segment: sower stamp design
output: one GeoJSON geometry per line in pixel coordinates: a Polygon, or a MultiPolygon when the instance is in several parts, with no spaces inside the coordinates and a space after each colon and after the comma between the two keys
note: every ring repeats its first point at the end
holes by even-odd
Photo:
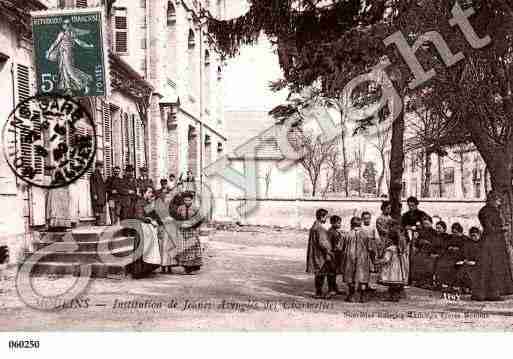
{"type": "Polygon", "coordinates": [[[70,96],[107,96],[109,89],[108,62],[106,57],[107,51],[104,37],[105,31],[103,10],[99,9],[72,9],[64,11],[45,11],[32,13],[32,20],[33,38],[37,71],[37,83],[38,91],[44,94],[58,92],[70,96]]]}
{"type": "Polygon", "coordinates": [[[96,150],[96,140],[95,129],[92,119],[85,109],[78,103],[70,98],[57,95],[30,98],[19,104],[9,117],[3,129],[3,148],[6,160],[10,167],[19,178],[32,185],[47,188],[55,188],[68,185],[84,175],[90,167],[94,158],[96,150]]]}

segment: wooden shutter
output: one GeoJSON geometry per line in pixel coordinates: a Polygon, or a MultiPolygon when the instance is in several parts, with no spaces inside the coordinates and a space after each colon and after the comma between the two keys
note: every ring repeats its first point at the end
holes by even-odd
{"type": "Polygon", "coordinates": [[[145,155],[144,142],[144,129],[141,122],[141,118],[135,117],[135,139],[136,161],[136,166],[138,171],[142,167],[146,167],[145,155]]]}
{"type": "Polygon", "coordinates": [[[112,124],[111,111],[110,104],[105,101],[102,102],[103,124],[103,142],[104,164],[105,174],[109,177],[112,173],[113,162],[112,159],[112,124]]]}
{"type": "Polygon", "coordinates": [[[88,0],[76,0],[76,7],[79,8],[87,8],[88,6],[88,0]]]}
{"type": "MultiPolygon", "coordinates": [[[[32,125],[30,129],[27,125],[23,126],[19,134],[21,155],[24,163],[28,166],[30,166],[35,169],[36,175],[41,175],[43,172],[43,157],[39,156],[36,156],[35,149],[35,144],[28,141],[24,141],[25,137],[33,131],[34,134],[41,136],[41,116],[32,116],[32,125]]],[[[35,82],[33,78],[33,72],[28,66],[21,64],[16,64],[16,102],[19,103],[31,97],[35,92],[35,82]]]]}
{"type": "MultiPolygon", "coordinates": [[[[88,136],[93,136],[93,132],[91,128],[87,126],[79,124],[78,124],[76,128],[76,131],[72,137],[71,135],[70,144],[73,146],[76,142],[76,137],[74,136],[85,136],[90,135],[88,136]]],[[[89,178],[93,171],[93,166],[90,166],[87,172],[82,176],[81,176],[79,180],[89,180],[89,178]]]]}
{"type": "Polygon", "coordinates": [[[128,21],[127,10],[123,8],[119,8],[115,10],[114,23],[114,48],[116,53],[122,55],[128,55],[128,21]]]}
{"type": "Polygon", "coordinates": [[[129,159],[128,163],[134,165],[134,168],[136,165],[136,157],[135,155],[136,151],[135,140],[134,136],[135,132],[134,124],[135,120],[135,116],[132,114],[133,115],[127,117],[128,139],[129,151],[129,159]]]}

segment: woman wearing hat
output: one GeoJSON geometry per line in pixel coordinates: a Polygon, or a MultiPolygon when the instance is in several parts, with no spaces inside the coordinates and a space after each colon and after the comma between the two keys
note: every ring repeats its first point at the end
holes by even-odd
{"type": "Polygon", "coordinates": [[[501,300],[501,295],[513,294],[513,281],[506,244],[505,233],[508,227],[500,211],[501,199],[499,193],[495,191],[490,191],[487,196],[487,203],[479,212],[478,216],[483,229],[483,234],[481,242],[481,251],[478,260],[478,265],[472,291],[472,299],[482,301],[488,300],[492,301],[501,300]]]}

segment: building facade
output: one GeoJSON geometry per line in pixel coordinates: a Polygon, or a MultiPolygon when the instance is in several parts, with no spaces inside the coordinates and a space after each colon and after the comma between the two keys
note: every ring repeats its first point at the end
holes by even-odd
{"type": "MultiPolygon", "coordinates": [[[[83,98],[79,100],[90,113],[96,126],[97,144],[96,159],[104,161],[107,176],[115,166],[135,165],[138,175],[141,167],[147,166],[155,183],[172,173],[178,175],[190,169],[198,180],[209,182],[214,193],[223,198],[221,182],[202,178],[202,169],[221,155],[225,147],[223,105],[223,62],[206,30],[202,15],[209,11],[212,16],[223,17],[225,0],[199,1],[122,0],[55,0],[37,1],[5,0],[0,3],[0,39],[3,45],[0,51],[0,85],[2,100],[0,123],[2,127],[17,103],[36,94],[34,57],[31,35],[30,11],[63,8],[105,7],[107,17],[107,39],[110,50],[109,56],[111,84],[111,95],[107,98],[83,98]]],[[[26,185],[13,174],[2,156],[0,160],[0,229],[2,233],[30,236],[33,230],[45,224],[45,189],[26,185]]],[[[71,185],[73,221],[77,223],[91,221],[93,216],[89,194],[89,179],[87,174],[71,185]]],[[[40,176],[44,176],[41,160],[31,147],[25,155],[29,157],[40,176]]]]}

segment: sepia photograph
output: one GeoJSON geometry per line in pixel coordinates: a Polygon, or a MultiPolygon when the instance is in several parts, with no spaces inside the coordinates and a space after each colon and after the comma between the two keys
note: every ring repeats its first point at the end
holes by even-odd
{"type": "Polygon", "coordinates": [[[127,339],[132,332],[377,332],[381,333],[460,332],[509,332],[513,330],[513,0],[0,0],[0,300],[0,332],[6,332],[7,353],[40,349],[39,333],[123,332],[127,339]]]}

